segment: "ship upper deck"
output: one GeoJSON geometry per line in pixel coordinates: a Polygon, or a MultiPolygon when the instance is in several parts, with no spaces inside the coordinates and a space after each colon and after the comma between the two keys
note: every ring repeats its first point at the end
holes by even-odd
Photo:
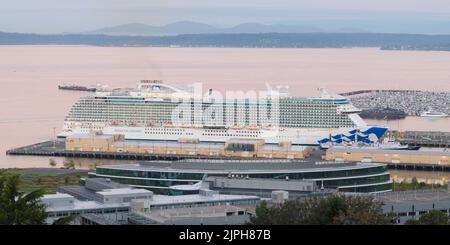
{"type": "MultiPolygon", "coordinates": [[[[340,95],[330,94],[323,90],[319,97],[290,96],[286,91],[268,91],[264,97],[264,98],[216,98],[211,93],[212,89],[210,89],[208,93],[202,94],[203,93],[198,94],[194,93],[193,88],[181,88],[177,86],[166,84],[159,80],[142,80],[137,86],[136,88],[119,88],[111,89],[105,88],[97,90],[95,94],[95,98],[122,99],[133,98],[143,100],[153,100],[160,101],[178,99],[187,99],[200,100],[204,103],[222,102],[245,103],[256,103],[265,99],[269,100],[284,99],[284,101],[291,101],[319,102],[330,103],[340,105],[348,105],[349,103],[347,99],[340,95]]],[[[88,99],[93,97],[84,97],[88,99]]],[[[246,96],[245,92],[242,96],[246,96]]]]}

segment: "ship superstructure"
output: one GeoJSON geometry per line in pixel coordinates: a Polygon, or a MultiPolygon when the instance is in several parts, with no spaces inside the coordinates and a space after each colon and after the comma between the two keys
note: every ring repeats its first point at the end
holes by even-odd
{"type": "Polygon", "coordinates": [[[287,141],[293,144],[306,145],[316,145],[338,138],[351,140],[357,137],[359,141],[370,143],[376,142],[388,129],[384,127],[376,127],[368,126],[357,114],[361,111],[350,104],[346,98],[338,95],[331,95],[323,91],[320,97],[309,98],[289,96],[286,91],[269,91],[265,97],[255,99],[245,98],[228,98],[220,99],[210,90],[204,95],[199,95],[188,89],[181,89],[164,83],[158,80],[142,80],[135,89],[107,89],[99,90],[93,95],[80,98],[73,106],[65,119],[64,128],[59,136],[63,137],[74,134],[82,134],[100,131],[104,134],[124,134],[126,139],[155,140],[166,140],[179,141],[180,139],[210,142],[224,142],[232,138],[264,139],[266,143],[278,143],[287,141]]]}

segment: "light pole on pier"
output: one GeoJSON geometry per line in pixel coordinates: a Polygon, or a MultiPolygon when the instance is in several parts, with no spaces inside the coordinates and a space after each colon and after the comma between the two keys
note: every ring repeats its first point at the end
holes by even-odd
{"type": "Polygon", "coordinates": [[[56,146],[56,127],[53,127],[53,147],[55,150],[56,146]]]}

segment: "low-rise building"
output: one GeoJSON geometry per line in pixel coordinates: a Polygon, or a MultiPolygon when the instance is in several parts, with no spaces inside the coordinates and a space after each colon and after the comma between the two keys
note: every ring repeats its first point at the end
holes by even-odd
{"type": "Polygon", "coordinates": [[[75,216],[88,213],[100,214],[103,216],[107,216],[111,219],[118,221],[125,221],[129,210],[129,203],[110,203],[106,204],[95,201],[83,201],[79,200],[74,197],[67,194],[57,193],[55,194],[51,194],[45,195],[41,198],[41,202],[46,205],[46,212],[48,213],[48,217],[46,223],[50,224],[59,219],[64,217],[71,216],[75,216]]]}
{"type": "MultiPolygon", "coordinates": [[[[335,189],[326,189],[317,185],[315,181],[311,180],[300,180],[278,179],[272,179],[250,178],[248,176],[242,177],[214,177],[212,176],[202,181],[202,188],[206,188],[217,191],[223,194],[246,195],[254,195],[263,198],[269,198],[273,197],[274,193],[281,191],[284,193],[289,191],[289,197],[294,198],[330,195],[337,192],[335,189]]],[[[174,191],[178,190],[178,186],[174,186],[169,189],[174,191]]]]}
{"type": "Polygon", "coordinates": [[[256,196],[240,195],[228,195],[220,194],[216,191],[202,189],[199,194],[175,196],[158,195],[154,195],[152,199],[144,200],[133,200],[131,203],[131,213],[129,217],[129,222],[133,224],[149,224],[172,225],[208,225],[243,224],[248,221],[250,216],[254,213],[256,206],[259,202],[260,198],[256,196]]]}
{"type": "Polygon", "coordinates": [[[347,161],[370,162],[374,162],[396,164],[405,164],[438,165],[450,165],[449,158],[450,160],[450,152],[446,151],[408,150],[385,150],[367,147],[355,147],[333,146],[326,151],[325,159],[333,161],[347,161]]]}
{"type": "Polygon", "coordinates": [[[119,141],[124,141],[124,135],[114,135],[92,134],[76,134],[67,137],[65,141],[65,149],[69,151],[82,151],[105,152],[109,152],[114,150],[113,143],[119,141]]]}
{"type": "Polygon", "coordinates": [[[145,154],[160,155],[209,156],[220,156],[250,158],[275,158],[304,159],[311,155],[312,149],[311,147],[292,145],[288,142],[284,142],[280,144],[265,144],[263,139],[231,139],[224,143],[200,142],[197,140],[190,140],[181,138],[177,141],[156,141],[134,140],[125,140],[123,135],[82,134],[76,134],[66,138],[65,143],[65,150],[71,152],[93,152],[112,153],[145,154]]]}
{"type": "MultiPolygon", "coordinates": [[[[137,199],[148,199],[152,197],[153,193],[145,189],[135,189],[128,187],[127,188],[107,189],[97,192],[93,195],[87,195],[79,194],[79,196],[84,196],[84,200],[79,200],[72,195],[65,193],[48,194],[43,196],[40,201],[46,206],[46,211],[50,214],[45,222],[51,223],[60,218],[75,215],[87,214],[90,213],[99,214],[115,221],[125,221],[129,210],[130,201],[137,199]]],[[[82,190],[85,187],[81,187],[82,190]]]]}
{"type": "Polygon", "coordinates": [[[146,225],[242,225],[249,221],[249,217],[253,214],[248,211],[248,208],[229,205],[225,205],[223,206],[195,207],[191,208],[178,208],[162,210],[157,210],[150,212],[142,212],[137,209],[132,212],[129,217],[129,224],[146,225]]]}
{"type": "Polygon", "coordinates": [[[66,193],[60,193],[45,195],[39,200],[46,206],[46,210],[49,214],[46,222],[50,224],[60,218],[75,215],[80,217],[75,223],[80,224],[128,224],[129,218],[137,222],[143,222],[142,218],[147,223],[170,224],[243,224],[249,217],[259,201],[261,197],[246,195],[228,195],[220,194],[216,191],[201,189],[198,194],[178,196],[155,195],[149,190],[126,187],[108,180],[95,179],[91,181],[87,179],[88,187],[81,186],[63,189],[76,194],[80,199],[66,193]],[[121,188],[106,189],[102,188],[117,185],[121,188]],[[94,191],[98,186],[100,191],[94,191]],[[130,215],[130,205],[133,210],[130,215]],[[189,213],[180,214],[185,211],[189,213]]]}
{"type": "Polygon", "coordinates": [[[383,202],[383,212],[387,214],[393,214],[397,224],[402,224],[409,220],[418,220],[420,216],[433,210],[437,210],[445,213],[447,217],[450,217],[450,195],[449,191],[439,190],[430,190],[408,191],[386,193],[382,193],[375,195],[375,199],[383,202]]]}
{"type": "Polygon", "coordinates": [[[136,164],[121,164],[97,166],[96,171],[87,173],[91,177],[110,178],[114,181],[140,188],[145,188],[161,194],[168,194],[171,186],[183,185],[188,187],[202,181],[205,175],[209,177],[235,177],[255,179],[268,179],[283,180],[288,179],[294,181],[313,181],[318,186],[328,189],[336,189],[342,192],[358,192],[371,193],[392,191],[392,183],[386,164],[353,162],[314,162],[286,159],[243,159],[239,160],[211,159],[185,159],[177,161],[149,161],[136,164]]]}

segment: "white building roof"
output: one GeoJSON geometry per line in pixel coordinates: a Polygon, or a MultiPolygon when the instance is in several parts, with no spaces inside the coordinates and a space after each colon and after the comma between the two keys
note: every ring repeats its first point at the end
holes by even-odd
{"type": "Polygon", "coordinates": [[[62,193],[58,193],[54,194],[48,194],[42,195],[44,196],[40,199],[44,201],[45,200],[63,199],[70,198],[74,198],[74,197],[68,194],[62,193]]]}
{"type": "Polygon", "coordinates": [[[77,211],[88,210],[96,209],[117,208],[127,208],[129,207],[129,203],[109,203],[107,204],[101,203],[94,201],[82,201],[75,199],[73,203],[73,205],[67,206],[47,207],[46,210],[47,212],[51,212],[72,211],[77,211]]]}
{"type": "Polygon", "coordinates": [[[146,194],[151,195],[154,193],[150,191],[145,189],[124,188],[117,188],[115,189],[106,189],[102,191],[97,192],[97,194],[99,194],[103,196],[120,195],[127,195],[146,194]]]}
{"type": "Polygon", "coordinates": [[[255,199],[259,200],[260,198],[256,196],[238,195],[232,195],[214,194],[210,196],[205,196],[197,194],[191,195],[170,196],[164,195],[154,195],[152,200],[148,200],[149,204],[153,206],[154,205],[160,205],[181,204],[186,203],[207,202],[231,201],[248,200],[255,200],[255,199]]]}

